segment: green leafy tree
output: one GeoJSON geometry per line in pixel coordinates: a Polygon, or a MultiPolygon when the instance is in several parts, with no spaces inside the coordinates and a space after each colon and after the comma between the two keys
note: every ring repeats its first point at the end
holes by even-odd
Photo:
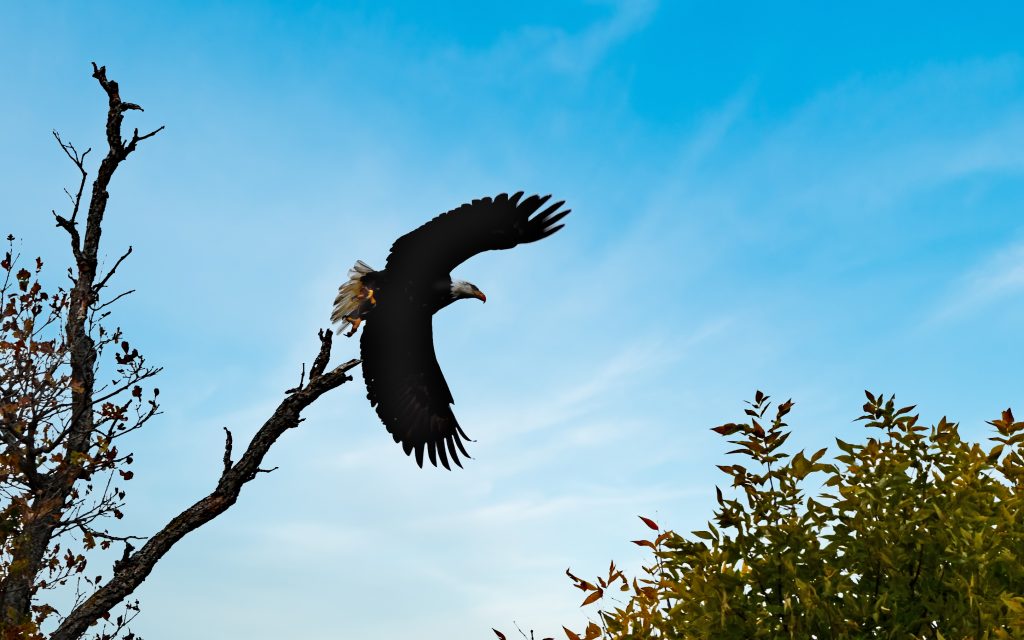
{"type": "Polygon", "coordinates": [[[730,480],[727,490],[718,489],[714,522],[688,536],[661,530],[653,520],[642,519],[658,535],[634,543],[651,548],[653,559],[640,576],[630,579],[612,563],[607,574],[591,582],[568,574],[585,594],[584,605],[598,607],[596,618],[582,633],[564,629],[569,640],[670,638],[689,639],[811,638],[832,640],[862,638],[1024,639],[1024,460],[1024,422],[1017,422],[1009,409],[991,423],[995,430],[990,448],[962,440],[956,424],[943,419],[931,427],[920,426],[912,406],[897,408],[893,399],[868,393],[861,419],[872,433],[863,445],[836,440],[840,455],[824,462],[826,450],[790,455],[781,449],[789,436],[784,419],[794,405],[790,400],[779,405],[771,418],[769,398],[759,391],[746,411],[746,422],[725,424],[713,429],[738,447],[730,452],[745,459],[744,463],[719,466],[730,480]],[[813,480],[822,493],[813,498],[806,487],[813,480]]]}

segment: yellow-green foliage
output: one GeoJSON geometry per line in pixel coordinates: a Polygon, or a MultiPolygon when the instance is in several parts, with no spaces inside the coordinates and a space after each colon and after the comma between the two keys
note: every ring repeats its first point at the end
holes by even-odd
{"type": "Polygon", "coordinates": [[[789,434],[783,421],[793,402],[781,403],[771,424],[766,423],[769,400],[759,391],[746,411],[748,422],[726,424],[713,429],[740,447],[732,451],[747,462],[719,467],[731,480],[732,490],[717,490],[718,506],[706,529],[684,536],[668,530],[640,544],[652,548],[653,558],[643,577],[630,580],[612,564],[608,574],[590,583],[569,575],[586,594],[585,603],[599,608],[595,623],[579,634],[566,629],[568,638],[748,640],[752,638],[841,639],[882,638],[976,639],[1024,638],[1024,457],[1024,422],[1015,422],[1009,409],[993,422],[992,448],[961,440],[956,424],[942,420],[931,428],[918,425],[912,407],[896,408],[893,400],[868,393],[862,419],[872,434],[863,445],[836,440],[841,453],[830,462],[823,461],[826,450],[790,456],[780,450],[789,434]],[[810,477],[824,492],[812,499],[803,488],[810,477]]]}

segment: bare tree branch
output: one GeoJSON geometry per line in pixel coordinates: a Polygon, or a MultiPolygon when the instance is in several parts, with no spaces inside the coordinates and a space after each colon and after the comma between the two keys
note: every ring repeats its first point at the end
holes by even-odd
{"type": "MultiPolygon", "coordinates": [[[[90,335],[88,319],[97,299],[98,290],[94,286],[97,273],[98,253],[103,220],[109,195],[107,188],[116,169],[134,148],[137,142],[156,133],[141,137],[134,135],[128,149],[120,138],[124,111],[141,110],[140,106],[121,101],[117,83],[107,79],[105,68],[93,64],[94,76],[107,94],[109,104],[106,127],[108,152],[101,162],[92,188],[86,221],[84,238],[80,237],[76,219],[86,176],[83,154],[54,134],[65,153],[80,170],[81,182],[71,219],[54,214],[58,225],[65,229],[71,237],[77,272],[72,289],[64,332],[70,355],[71,416],[67,430],[61,464],[42,477],[31,501],[33,517],[27,520],[18,542],[12,553],[11,569],[0,581],[0,621],[7,621],[13,615],[19,623],[29,616],[35,581],[50,543],[61,524],[61,516],[78,480],[88,474],[83,465],[73,463],[87,455],[94,429],[94,402],[95,366],[98,354],[96,343],[90,335]]],[[[29,450],[31,458],[35,464],[35,453],[29,450]]]]}
{"type": "MultiPolygon", "coordinates": [[[[224,470],[214,491],[183,511],[152,537],[137,551],[124,560],[115,576],[66,617],[54,633],[50,636],[50,640],[78,640],[88,627],[130,594],[144,581],[159,560],[183,537],[224,512],[236,502],[243,486],[263,470],[259,466],[267,452],[283,433],[298,424],[301,411],[325,393],[351,380],[347,372],[359,364],[359,360],[353,359],[311,380],[306,388],[286,397],[254,436],[242,457],[236,464],[224,470]]],[[[321,355],[324,348],[330,349],[330,331],[321,331],[321,355]]]]}

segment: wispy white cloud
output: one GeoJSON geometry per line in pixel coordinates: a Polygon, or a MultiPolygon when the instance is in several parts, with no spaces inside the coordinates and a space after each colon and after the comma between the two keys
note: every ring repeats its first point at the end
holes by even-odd
{"type": "Polygon", "coordinates": [[[249,534],[255,537],[258,545],[263,547],[261,555],[271,557],[281,557],[283,561],[294,561],[296,557],[307,557],[311,555],[349,555],[365,547],[370,532],[349,526],[325,522],[320,520],[300,521],[291,520],[287,522],[271,523],[252,530],[249,534]]]}
{"type": "Polygon", "coordinates": [[[589,71],[603,59],[610,49],[647,26],[657,7],[657,0],[618,0],[606,3],[613,7],[613,13],[609,18],[593,23],[580,32],[570,33],[560,29],[530,29],[523,35],[538,41],[540,55],[557,71],[577,74],[589,71]]]}
{"type": "Polygon", "coordinates": [[[820,93],[771,130],[738,167],[737,177],[747,181],[758,173],[762,179],[749,182],[763,190],[759,195],[777,206],[803,211],[813,208],[823,213],[882,209],[907,196],[965,176],[988,171],[1024,171],[1024,124],[1019,97],[975,105],[977,93],[1000,94],[1024,76],[1024,63],[1014,55],[1001,58],[926,67],[910,75],[856,77],[820,93]],[[951,119],[958,107],[984,109],[985,118],[951,119]]]}
{"type": "Polygon", "coordinates": [[[952,320],[973,313],[981,311],[1007,299],[1024,295],[1024,241],[1019,240],[989,254],[978,263],[965,271],[951,284],[937,310],[933,312],[930,321],[936,323],[952,320]]]}
{"type": "MultiPolygon", "coordinates": [[[[460,421],[466,425],[478,425],[487,432],[479,446],[492,451],[481,454],[491,457],[491,472],[511,473],[510,465],[521,472],[523,465],[534,465],[569,446],[603,443],[614,436],[605,421],[592,419],[608,410],[601,398],[614,389],[641,383],[658,368],[678,356],[661,345],[635,344],[626,347],[597,364],[590,375],[573,385],[559,387],[552,385],[549,394],[531,396],[528,401],[502,394],[500,389],[494,389],[489,397],[472,399],[457,405],[460,421]],[[534,442],[524,445],[524,436],[532,432],[547,430],[557,426],[559,433],[547,445],[534,442]],[[506,452],[499,457],[494,456],[499,449],[506,452]]],[[[389,436],[369,439],[337,453],[327,453],[319,458],[318,465],[350,470],[376,466],[382,457],[396,455],[399,450],[389,436]]]]}
{"type": "Polygon", "coordinates": [[[547,495],[520,496],[476,506],[460,513],[446,514],[443,518],[427,517],[417,522],[415,526],[426,528],[448,528],[453,525],[492,530],[514,531],[521,527],[538,525],[555,517],[564,518],[573,514],[582,515],[613,507],[627,507],[632,510],[649,508],[698,492],[707,492],[704,487],[692,487],[669,489],[662,487],[650,487],[622,489],[611,486],[595,485],[584,491],[555,496],[547,495]]]}
{"type": "MultiPolygon", "coordinates": [[[[650,22],[658,7],[658,0],[612,0],[596,3],[610,7],[610,15],[575,31],[563,27],[533,24],[521,27],[502,35],[492,47],[481,54],[472,56],[477,62],[486,66],[492,74],[498,67],[520,75],[526,70],[548,72],[577,76],[585,75],[598,65],[617,45],[639,32],[650,22]]],[[[466,56],[468,52],[459,52],[459,56],[466,56]]]]}

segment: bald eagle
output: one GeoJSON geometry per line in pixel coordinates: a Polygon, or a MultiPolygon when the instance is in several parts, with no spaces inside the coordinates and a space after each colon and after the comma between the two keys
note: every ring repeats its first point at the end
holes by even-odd
{"type": "Polygon", "coordinates": [[[461,468],[458,452],[469,458],[461,438],[468,438],[457,421],[450,405],[455,402],[437,361],[433,344],[432,315],[458,299],[475,298],[486,303],[486,297],[473,283],[452,279],[450,272],[461,263],[484,251],[510,248],[547,237],[565,226],[557,223],[571,211],[560,211],[561,201],[540,210],[551,197],[534,195],[524,198],[522,191],[510,197],[506,194],[476,200],[441,215],[394,241],[384,269],[379,271],[358,260],[337,292],[331,319],[350,337],[365,323],[359,344],[368,398],[384,425],[409,456],[414,450],[418,466],[423,466],[424,450],[434,467],[438,460],[449,470],[449,458],[461,468]]]}

